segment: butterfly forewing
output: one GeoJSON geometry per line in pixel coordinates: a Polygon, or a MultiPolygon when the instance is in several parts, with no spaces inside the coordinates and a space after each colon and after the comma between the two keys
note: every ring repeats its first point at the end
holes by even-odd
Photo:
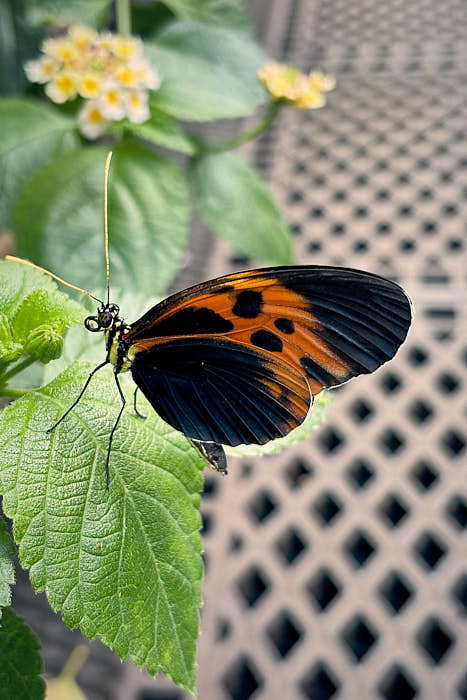
{"type": "Polygon", "coordinates": [[[232,445],[243,443],[263,443],[286,434],[305,419],[313,396],[324,388],[338,385],[359,374],[371,372],[392,357],[406,336],[411,320],[410,301],[398,285],[372,274],[345,268],[299,266],[255,270],[228,275],[173,295],[149,311],[132,326],[122,341],[133,356],[132,373],[135,381],[163,419],[194,439],[232,445]]]}

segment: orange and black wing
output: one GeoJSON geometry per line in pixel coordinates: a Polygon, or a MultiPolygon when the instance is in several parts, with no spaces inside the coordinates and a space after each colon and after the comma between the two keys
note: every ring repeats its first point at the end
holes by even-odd
{"type": "Polygon", "coordinates": [[[153,308],[133,324],[122,340],[133,360],[131,369],[134,380],[162,418],[192,439],[231,445],[246,443],[261,444],[286,434],[301,423],[307,415],[313,396],[324,388],[338,385],[359,374],[372,372],[393,357],[406,336],[411,320],[411,307],[405,292],[395,283],[370,273],[343,268],[312,266],[297,266],[260,269],[228,275],[188,289],[170,297],[153,308]]]}

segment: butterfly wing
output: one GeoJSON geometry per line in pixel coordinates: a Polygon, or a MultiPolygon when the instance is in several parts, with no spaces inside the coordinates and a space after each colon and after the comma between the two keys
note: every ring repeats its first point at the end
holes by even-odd
{"type": "Polygon", "coordinates": [[[411,321],[410,303],[404,291],[394,283],[370,273],[342,268],[311,266],[297,266],[255,270],[224,276],[176,294],[157,305],[132,325],[122,340],[133,361],[131,369],[134,380],[163,419],[193,439],[231,445],[246,443],[261,444],[286,434],[299,425],[307,415],[313,396],[324,388],[338,385],[359,374],[372,372],[393,356],[405,338],[411,321]]]}

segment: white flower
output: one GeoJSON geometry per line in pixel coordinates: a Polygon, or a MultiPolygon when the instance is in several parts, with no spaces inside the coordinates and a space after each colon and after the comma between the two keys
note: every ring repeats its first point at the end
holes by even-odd
{"type": "Polygon", "coordinates": [[[86,49],[94,42],[95,42],[98,36],[97,32],[89,27],[82,25],[71,25],[68,31],[68,35],[75,46],[82,51],[86,49]]]}
{"type": "Polygon", "coordinates": [[[141,39],[138,37],[125,37],[118,35],[114,35],[112,45],[112,52],[118,57],[125,60],[132,60],[141,54],[143,45],[141,39]]]}
{"type": "Polygon", "coordinates": [[[90,100],[84,104],[78,115],[78,120],[80,129],[84,136],[93,140],[99,137],[105,130],[108,122],[105,118],[99,105],[96,100],[90,100]]]}
{"type": "Polygon", "coordinates": [[[52,80],[46,85],[45,91],[49,98],[56,103],[62,103],[74,98],[76,95],[76,83],[73,75],[65,71],[62,71],[54,76],[52,80]]]}
{"type": "Polygon", "coordinates": [[[133,91],[129,91],[126,96],[126,113],[129,120],[134,123],[141,123],[150,118],[150,111],[148,105],[148,93],[142,90],[135,90],[133,91]]]}
{"type": "Polygon", "coordinates": [[[30,82],[47,83],[58,70],[59,65],[55,59],[47,56],[44,56],[39,59],[26,62],[24,69],[27,77],[30,82]]]}
{"type": "Polygon", "coordinates": [[[47,56],[54,58],[64,64],[68,64],[78,57],[78,50],[70,39],[62,38],[57,39],[48,39],[43,42],[42,49],[47,56]]]}
{"type": "Polygon", "coordinates": [[[129,67],[134,73],[141,86],[153,90],[157,90],[160,86],[161,82],[161,78],[158,72],[150,64],[145,58],[137,58],[129,63],[129,67]]]}
{"type": "Polygon", "coordinates": [[[127,88],[134,88],[137,86],[138,80],[136,73],[128,64],[123,64],[119,66],[115,72],[115,76],[118,81],[122,87],[127,88]]]}
{"type": "Polygon", "coordinates": [[[102,83],[102,81],[99,75],[95,73],[87,73],[79,80],[78,85],[78,91],[81,96],[88,99],[92,99],[97,97],[99,95],[102,83]]]}
{"type": "Polygon", "coordinates": [[[98,103],[101,109],[103,116],[107,119],[117,121],[121,119],[125,116],[126,110],[124,96],[117,82],[115,81],[107,81],[102,87],[101,94],[98,103]]]}

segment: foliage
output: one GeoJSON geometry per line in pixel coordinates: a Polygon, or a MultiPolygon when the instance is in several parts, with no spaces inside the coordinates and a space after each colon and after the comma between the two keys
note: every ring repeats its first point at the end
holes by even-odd
{"type": "MultiPolygon", "coordinates": [[[[94,28],[73,27],[63,47],[59,39],[41,44],[44,56],[61,76],[71,67],[66,58],[72,36],[106,42],[111,0],[25,0],[15,3],[8,0],[0,6],[0,31],[7,39],[1,54],[10,74],[1,81],[0,118],[2,122],[0,226],[13,232],[17,253],[100,295],[106,275],[102,236],[104,163],[110,143],[114,152],[109,181],[109,218],[112,289],[121,288],[121,295],[112,295],[128,319],[136,305],[140,313],[151,306],[148,300],[163,295],[181,267],[189,239],[191,210],[196,207],[210,228],[229,242],[233,249],[259,263],[288,264],[293,260],[290,232],[271,194],[255,171],[230,151],[267,128],[285,102],[293,103],[289,92],[277,93],[278,77],[273,74],[274,88],[256,77],[267,58],[251,36],[242,0],[163,0],[131,7],[129,0],[116,2],[118,32],[130,35],[132,21],[144,40],[121,36],[106,57],[106,71],[113,71],[113,58],[137,46],[139,68],[128,61],[129,72],[148,68],[141,55],[151,62],[149,78],[144,84],[151,94],[136,95],[130,83],[126,92],[112,73],[110,86],[124,100],[140,98],[143,107],[133,112],[128,105],[113,118],[73,74],[60,86],[51,84],[37,55],[39,35],[56,35],[70,22],[85,22],[94,28]],[[207,143],[200,122],[250,117],[257,110],[263,110],[258,121],[226,142],[207,143]],[[46,93],[57,105],[45,101],[42,87],[26,85],[22,65],[28,59],[37,59],[27,66],[30,79],[46,85],[46,93]],[[106,145],[92,140],[104,132],[106,145]],[[60,60],[46,54],[60,51],[60,60]]],[[[18,399],[0,413],[0,487],[5,515],[11,519],[20,558],[37,590],[45,591],[52,606],[70,627],[78,626],[90,638],[98,637],[117,652],[153,674],[162,671],[194,694],[202,567],[199,511],[202,461],[185,437],[167,426],[141,398],[140,410],[149,417],[143,422],[128,407],[116,432],[110,460],[111,489],[106,490],[105,463],[108,438],[121,404],[108,368],[95,376],[82,401],[53,432],[46,432],[77,397],[91,368],[103,358],[102,336],[87,338],[83,328],[69,328],[87,316],[88,300],[78,303],[59,291],[55,282],[37,271],[12,263],[0,263],[0,395],[18,399]]],[[[37,643],[20,619],[7,609],[0,633],[0,687],[10,688],[9,664],[20,670],[10,697],[43,698],[37,643]]],[[[0,521],[0,606],[8,605],[13,576],[11,539],[0,521]]],[[[278,442],[261,448],[238,448],[231,453],[267,454],[304,438],[323,419],[322,402],[302,426],[278,442]]],[[[129,404],[132,390],[124,375],[122,385],[129,404]]],[[[86,70],[91,69],[98,53],[87,55],[86,70]]]]}
{"type": "Polygon", "coordinates": [[[7,608],[4,613],[0,629],[0,658],[2,662],[0,666],[0,685],[2,697],[18,700],[43,700],[45,692],[45,684],[40,675],[42,671],[42,664],[39,652],[39,642],[33,633],[11,609],[7,608]]]}

